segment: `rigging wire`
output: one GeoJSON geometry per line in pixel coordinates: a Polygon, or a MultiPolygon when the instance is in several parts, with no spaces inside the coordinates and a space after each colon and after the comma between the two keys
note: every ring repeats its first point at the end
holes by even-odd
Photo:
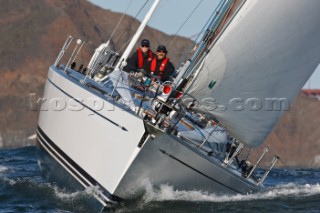
{"type": "Polygon", "coordinates": [[[191,12],[186,19],[178,29],[174,35],[172,40],[170,42],[168,46],[170,46],[170,45],[174,39],[175,39],[177,35],[180,31],[185,25],[187,23],[194,13],[196,11],[203,1],[204,0],[201,0],[191,12]]]}
{"type": "Polygon", "coordinates": [[[200,36],[202,36],[209,26],[211,21],[212,21],[213,17],[219,13],[221,12],[218,10],[217,9],[222,5],[223,1],[222,1],[217,5],[216,9],[217,8],[215,12],[211,14],[207,21],[199,33],[197,33],[195,39],[193,39],[193,43],[190,45],[190,49],[187,52],[181,59],[179,63],[179,65],[180,65],[187,60],[187,59],[191,52],[192,53],[194,49],[196,49],[198,39],[199,41],[200,36]]]}
{"type": "MultiPolygon", "coordinates": [[[[149,1],[150,0],[146,0],[145,2],[137,13],[134,17],[134,19],[137,19],[138,16],[145,7],[149,1]]],[[[118,52],[120,52],[127,46],[130,41],[132,39],[129,40],[122,45],[118,52]]],[[[117,41],[118,41],[122,38],[124,34],[122,34],[117,41]]],[[[132,38],[134,36],[130,37],[132,38]]],[[[133,19],[132,22],[134,21],[133,19]]]]}
{"type": "Polygon", "coordinates": [[[133,1],[134,0],[131,0],[126,8],[125,12],[123,13],[114,30],[110,36],[108,40],[109,41],[111,41],[111,39],[114,35],[120,25],[120,24],[122,21],[125,15],[127,14],[128,10],[130,7],[133,1]]]}

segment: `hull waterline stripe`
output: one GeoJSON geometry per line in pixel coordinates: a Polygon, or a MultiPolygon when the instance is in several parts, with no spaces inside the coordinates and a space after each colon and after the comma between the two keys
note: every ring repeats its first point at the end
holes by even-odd
{"type": "Polygon", "coordinates": [[[78,165],[69,157],[45,134],[42,129],[38,126],[38,139],[41,146],[45,146],[44,149],[50,151],[50,153],[49,154],[57,158],[65,167],[69,169],[70,172],[72,172],[72,175],[76,176],[82,183],[82,185],[91,186],[99,186],[106,194],[107,195],[102,195],[111,200],[107,200],[110,201],[115,201],[122,200],[116,196],[113,195],[100,184],[78,165]],[[81,174],[82,175],[78,175],[77,173],[81,174]],[[58,154],[54,153],[57,152],[58,154]],[[86,180],[83,179],[85,178],[86,180]],[[90,184],[87,183],[89,182],[90,184]]]}
{"type": "MultiPolygon", "coordinates": [[[[84,179],[81,178],[78,173],[76,174],[71,171],[72,169],[72,168],[64,164],[59,156],[52,154],[50,154],[52,151],[50,146],[43,141],[44,140],[39,137],[42,137],[38,134],[37,133],[38,138],[37,140],[39,148],[44,152],[47,152],[48,155],[52,155],[50,156],[59,163],[63,168],[64,169],[77,181],[85,188],[86,188],[92,185],[84,183],[84,179]],[[80,177],[81,179],[81,180],[79,179],[80,177]]],[[[106,195],[100,194],[99,195],[99,196],[95,194],[92,195],[104,206],[106,206],[106,202],[110,202],[112,201],[105,196],[106,195]],[[101,198],[100,196],[102,196],[102,200],[101,198]]]]}
{"type": "Polygon", "coordinates": [[[164,154],[175,160],[180,163],[191,169],[207,178],[231,190],[238,193],[243,194],[243,193],[222,183],[223,182],[218,181],[207,175],[196,169],[182,161],[175,157],[165,151],[160,149],[159,151],[164,154]]]}
{"type": "Polygon", "coordinates": [[[55,152],[41,137],[42,137],[38,132],[37,137],[38,143],[40,144],[40,148],[47,152],[53,157],[60,163],[61,163],[64,168],[65,166],[65,169],[69,170],[69,172],[73,174],[84,187],[88,187],[92,185],[90,184],[89,184],[87,180],[86,180],[81,176],[76,173],[73,168],[66,163],[65,163],[63,158],[62,158],[57,154],[55,152]]]}
{"type": "Polygon", "coordinates": [[[95,110],[91,108],[83,103],[77,100],[77,99],[70,95],[62,89],[59,87],[49,79],[47,80],[55,87],[70,98],[86,108],[95,114],[96,114],[101,117],[108,121],[114,125],[118,127],[124,131],[129,131],[126,128],[113,121],[101,114],[95,110]]]}

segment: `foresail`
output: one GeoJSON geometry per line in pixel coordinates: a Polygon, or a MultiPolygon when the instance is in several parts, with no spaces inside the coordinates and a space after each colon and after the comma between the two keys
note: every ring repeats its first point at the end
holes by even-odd
{"type": "Polygon", "coordinates": [[[319,14],[320,0],[247,0],[215,43],[203,62],[198,68],[197,75],[188,92],[199,101],[226,126],[232,135],[242,142],[250,146],[259,146],[271,131],[283,113],[289,109],[289,105],[310,76],[320,63],[320,19],[319,14]]]}

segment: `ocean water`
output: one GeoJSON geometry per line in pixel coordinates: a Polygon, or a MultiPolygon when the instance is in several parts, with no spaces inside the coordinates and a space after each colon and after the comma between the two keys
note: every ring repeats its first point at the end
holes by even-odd
{"type": "MultiPolygon", "coordinates": [[[[275,169],[270,174],[265,182],[266,190],[257,194],[226,196],[218,196],[199,191],[176,191],[170,186],[166,185],[156,188],[149,184],[146,185],[146,192],[135,200],[123,203],[118,206],[106,211],[107,212],[131,213],[135,212],[140,213],[153,213],[157,212],[172,213],[199,212],[203,213],[220,212],[287,212],[306,212],[311,213],[320,212],[320,170],[304,169],[275,169]]],[[[56,212],[63,213],[94,212],[88,201],[92,198],[92,190],[67,193],[64,190],[43,181],[37,162],[37,151],[35,146],[15,149],[0,149],[0,213],[9,213],[24,212],[37,213],[56,212]]]]}

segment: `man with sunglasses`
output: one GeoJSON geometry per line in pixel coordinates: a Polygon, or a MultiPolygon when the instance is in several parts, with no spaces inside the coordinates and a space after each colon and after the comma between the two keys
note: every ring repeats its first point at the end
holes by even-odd
{"type": "Polygon", "coordinates": [[[170,78],[174,72],[176,70],[175,69],[173,65],[169,60],[169,58],[167,58],[167,54],[168,52],[165,46],[163,45],[159,45],[157,49],[156,55],[157,56],[153,58],[150,65],[150,73],[153,75],[157,76],[158,79],[163,82],[170,80],[170,78]]]}
{"type": "Polygon", "coordinates": [[[149,71],[150,64],[155,55],[150,49],[150,44],[149,40],[145,39],[143,39],[140,44],[140,46],[132,55],[127,61],[128,63],[124,68],[123,70],[129,72],[133,71],[134,72],[139,72],[139,70],[142,70],[149,71]]]}

